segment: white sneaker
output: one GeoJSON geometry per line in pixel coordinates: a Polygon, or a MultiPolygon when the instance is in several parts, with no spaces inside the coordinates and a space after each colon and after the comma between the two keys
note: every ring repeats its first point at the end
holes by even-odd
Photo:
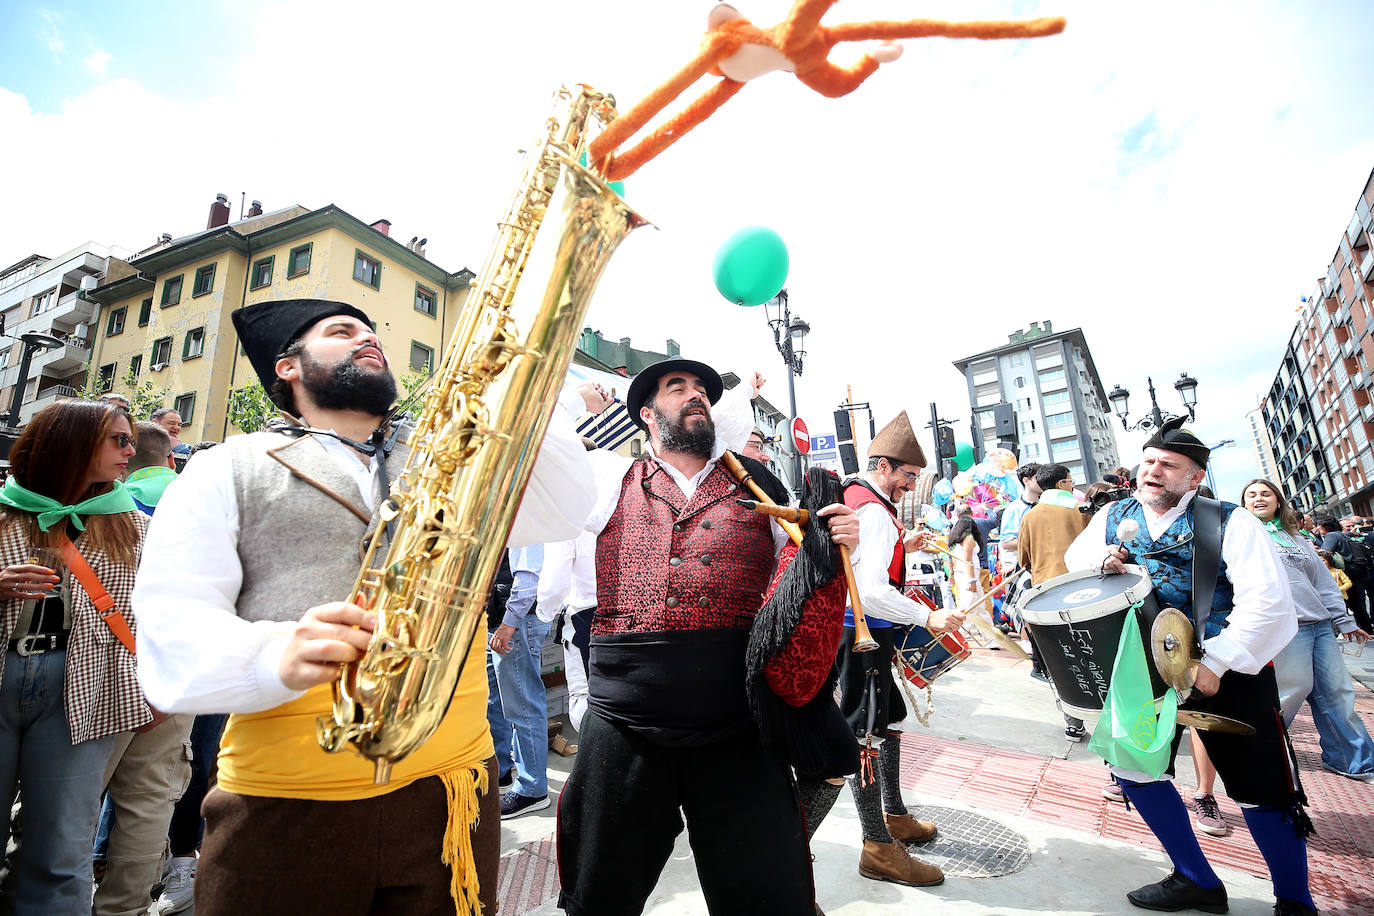
{"type": "Polygon", "coordinates": [[[176,857],[169,861],[168,875],[161,895],[155,903],[155,912],[160,916],[181,912],[191,906],[193,901],[196,861],[195,857],[176,857]]]}

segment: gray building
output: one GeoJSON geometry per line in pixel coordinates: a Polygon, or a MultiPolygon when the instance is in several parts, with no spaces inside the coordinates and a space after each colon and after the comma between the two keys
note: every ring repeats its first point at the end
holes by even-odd
{"type": "Polygon", "coordinates": [[[1055,332],[1050,321],[1030,323],[1029,329],[1010,334],[1006,345],[954,361],[954,366],[965,376],[977,434],[974,445],[985,453],[1014,432],[1019,460],[1067,465],[1079,485],[1095,482],[1119,464],[1118,450],[1111,424],[1110,406],[1081,328],[1055,332]],[[1000,404],[1010,405],[1002,410],[1014,426],[998,428],[995,407],[1000,404]]]}

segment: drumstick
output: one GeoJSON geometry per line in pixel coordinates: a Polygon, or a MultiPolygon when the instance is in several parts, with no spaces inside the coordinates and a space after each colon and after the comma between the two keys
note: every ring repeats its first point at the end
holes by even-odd
{"type": "Polygon", "coordinates": [[[1029,654],[1015,641],[995,627],[985,613],[973,613],[999,593],[1009,587],[1011,580],[1007,579],[992,589],[982,597],[962,611],[966,618],[976,626],[984,636],[1024,659],[1030,659],[1029,654]]]}

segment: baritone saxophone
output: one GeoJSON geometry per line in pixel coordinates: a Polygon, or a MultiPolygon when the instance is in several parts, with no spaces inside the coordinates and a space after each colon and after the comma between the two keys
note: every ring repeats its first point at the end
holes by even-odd
{"type": "Polygon", "coordinates": [[[593,118],[605,125],[615,118],[614,99],[585,85],[559,91],[543,131],[526,156],[520,183],[444,353],[409,442],[409,455],[379,513],[393,531],[389,543],[382,524],[372,538],[349,600],[376,614],[377,624],[363,658],[344,665],[333,687],[333,715],[319,719],[318,738],[325,750],[338,751],[348,744],[375,763],[375,784],[388,783],[392,765],[426,742],[446,714],[474,639],[483,628],[488,594],[522,494],[572,357],[593,290],[618,243],[645,223],[594,170],[580,164],[593,118]]]}

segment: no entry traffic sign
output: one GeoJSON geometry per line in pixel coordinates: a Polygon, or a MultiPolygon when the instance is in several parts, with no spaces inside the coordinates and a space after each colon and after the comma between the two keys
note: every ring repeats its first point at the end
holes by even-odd
{"type": "Polygon", "coordinates": [[[811,441],[809,432],[803,420],[798,417],[791,420],[791,431],[793,440],[797,451],[801,454],[807,454],[811,448],[811,441]]]}

